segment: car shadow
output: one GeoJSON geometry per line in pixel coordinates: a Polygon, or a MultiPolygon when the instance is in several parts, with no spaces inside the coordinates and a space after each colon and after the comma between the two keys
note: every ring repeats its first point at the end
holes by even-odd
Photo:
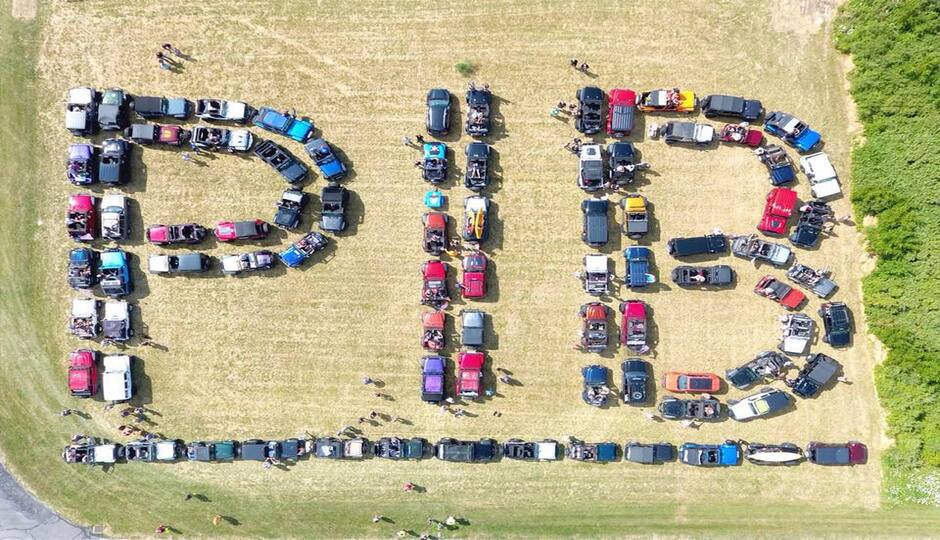
{"type": "MultiPolygon", "coordinates": [[[[129,148],[129,155],[127,161],[127,165],[129,169],[128,180],[126,184],[116,187],[129,194],[147,191],[148,175],[148,168],[143,159],[144,150],[142,146],[134,143],[130,143],[129,148]]],[[[95,185],[101,186],[100,183],[95,185]]],[[[101,189],[104,190],[104,185],[101,189]]]]}
{"type": "Polygon", "coordinates": [[[490,182],[484,189],[480,190],[480,193],[486,192],[489,195],[497,193],[501,190],[503,183],[503,169],[500,163],[500,153],[494,146],[490,145],[489,172],[490,178],[490,182]]]}
{"type": "Polygon", "coordinates": [[[134,354],[131,373],[132,379],[132,386],[134,390],[134,394],[129,402],[135,405],[146,405],[153,402],[152,385],[151,379],[146,371],[146,363],[144,359],[134,354]]]}
{"type": "Polygon", "coordinates": [[[634,106],[634,125],[630,135],[619,140],[635,143],[642,142],[646,139],[646,115],[638,110],[634,106]]]}
{"type": "Polygon", "coordinates": [[[146,268],[146,262],[134,253],[125,251],[130,271],[132,286],[131,292],[123,298],[128,301],[134,303],[139,300],[145,298],[150,295],[149,278],[146,268]]]}
{"type": "MultiPolygon", "coordinates": [[[[298,233],[303,235],[315,229],[317,221],[313,218],[320,213],[317,209],[321,208],[320,197],[316,193],[305,191],[307,195],[307,202],[300,214],[300,222],[296,228],[290,230],[284,229],[287,233],[298,233]]],[[[275,205],[275,216],[277,212],[275,205]]]]}
{"type": "Polygon", "coordinates": [[[145,231],[146,227],[143,220],[143,214],[140,203],[134,198],[130,197],[126,197],[127,209],[127,216],[128,238],[124,240],[118,241],[119,247],[128,246],[140,246],[145,244],[145,231]]]}
{"type": "Polygon", "coordinates": [[[347,184],[353,182],[358,176],[355,170],[353,161],[348,156],[344,150],[331,142],[330,145],[337,158],[346,166],[347,174],[341,179],[335,181],[347,184]]]}
{"type": "MultiPolygon", "coordinates": [[[[619,253],[622,248],[622,237],[621,230],[617,221],[616,216],[618,212],[618,205],[605,196],[604,199],[608,200],[607,222],[608,232],[608,241],[602,246],[595,248],[600,252],[612,257],[619,253]]],[[[582,210],[582,231],[584,226],[583,220],[585,219],[585,215],[582,210]]]]}
{"type": "MultiPolygon", "coordinates": [[[[481,242],[480,250],[490,252],[502,250],[504,229],[503,224],[499,217],[499,204],[487,197],[489,204],[489,208],[486,216],[488,233],[486,241],[481,242]]],[[[462,227],[462,222],[463,216],[457,220],[458,227],[462,227]]]]}
{"type": "MultiPolygon", "coordinates": [[[[426,134],[425,136],[447,143],[449,146],[458,142],[463,134],[463,123],[464,113],[462,109],[463,102],[457,94],[450,92],[451,99],[450,108],[450,124],[447,133],[442,135],[433,135],[428,133],[426,124],[422,128],[422,133],[426,134]]],[[[425,103],[422,107],[426,117],[427,107],[425,103]]]]}
{"type": "Polygon", "coordinates": [[[504,116],[501,110],[503,105],[510,104],[513,102],[491,91],[490,118],[490,128],[488,136],[481,139],[494,143],[505,138],[508,134],[504,116]]]}
{"type": "Polygon", "coordinates": [[[484,343],[483,348],[492,351],[499,350],[499,346],[500,342],[498,333],[495,329],[492,318],[489,313],[484,313],[484,343]]]}
{"type": "Polygon", "coordinates": [[[365,206],[361,197],[354,190],[347,190],[349,198],[346,206],[345,213],[347,227],[342,231],[333,231],[331,233],[338,237],[353,236],[358,232],[359,225],[363,223],[365,218],[365,206]]]}
{"type": "Polygon", "coordinates": [[[487,269],[485,274],[486,284],[486,293],[484,297],[476,299],[473,299],[473,302],[480,303],[494,303],[499,301],[500,294],[499,285],[499,281],[496,262],[491,258],[488,257],[487,269]]]}

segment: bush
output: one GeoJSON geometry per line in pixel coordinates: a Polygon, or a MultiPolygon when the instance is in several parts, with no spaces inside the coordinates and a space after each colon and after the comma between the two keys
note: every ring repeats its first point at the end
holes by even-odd
{"type": "Polygon", "coordinates": [[[937,156],[937,144],[940,139],[940,4],[934,0],[850,0],[841,9],[836,22],[835,44],[839,50],[853,55],[855,68],[849,76],[860,120],[864,123],[865,143],[853,149],[853,201],[857,214],[877,216],[877,225],[865,229],[870,250],[879,258],[875,269],[863,282],[865,307],[871,330],[889,349],[886,360],[875,371],[879,396],[888,416],[888,431],[897,444],[884,455],[887,496],[896,500],[932,504],[930,497],[922,497],[925,478],[935,479],[940,462],[940,280],[936,279],[940,249],[940,160],[937,156]]]}
{"type": "Polygon", "coordinates": [[[464,76],[469,76],[475,73],[476,69],[476,65],[471,62],[467,60],[463,60],[458,62],[454,66],[455,70],[460,74],[464,76]]]}

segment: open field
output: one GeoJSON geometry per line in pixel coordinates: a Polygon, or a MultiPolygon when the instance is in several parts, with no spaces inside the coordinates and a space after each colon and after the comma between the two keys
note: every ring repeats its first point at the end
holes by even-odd
{"type": "MultiPolygon", "coordinates": [[[[132,14],[119,2],[58,2],[41,6],[37,22],[11,22],[4,4],[4,52],[13,85],[4,84],[4,155],[18,155],[3,175],[4,197],[0,237],[7,249],[0,261],[4,367],[0,372],[0,446],[10,469],[45,500],[80,522],[105,524],[117,536],[146,534],[162,522],[187,535],[304,536],[388,536],[402,528],[422,533],[427,516],[461,515],[470,520],[455,535],[730,534],[743,523],[768,535],[810,534],[827,525],[829,533],[925,535],[938,523],[936,513],[879,510],[880,454],[886,443],[871,376],[878,348],[866,337],[858,283],[867,264],[856,229],[841,225],[819,250],[797,253],[810,266],[830,266],[856,319],[855,346],[834,353],[853,385],[840,385],[782,417],[742,424],[727,420],[692,431],[673,423],[650,423],[639,409],[615,406],[599,411],[580,402],[580,366],[597,361],[617,370],[624,355],[616,349],[599,358],[574,351],[578,306],[589,300],[572,275],[589,249],[581,243],[575,160],[560,147],[575,134],[573,127],[547,115],[551,104],[586,84],[643,89],[678,83],[704,94],[718,91],[759,97],[769,109],[793,111],[821,131],[848,190],[849,118],[838,56],[829,44],[826,9],[801,13],[800,2],[776,2],[753,16],[735,1],[679,7],[643,2],[626,10],[617,2],[600,2],[583,23],[572,18],[580,3],[481,2],[432,11],[417,3],[377,3],[351,10],[342,3],[307,4],[239,2],[237,15],[223,2],[137,2],[132,14]],[[160,433],[186,439],[277,437],[331,433],[373,409],[407,419],[405,424],[366,426],[365,435],[534,437],[717,442],[727,438],[766,442],[859,439],[870,445],[870,464],[852,469],[821,468],[700,470],[675,464],[663,466],[501,463],[479,467],[427,462],[302,463],[287,470],[264,471],[258,463],[215,465],[120,465],[109,471],[64,466],[57,451],[72,432],[115,436],[121,418],[97,402],[78,403],[92,418],[58,419],[57,410],[77,404],[65,395],[65,352],[84,345],[66,336],[65,236],[61,223],[68,186],[61,167],[70,135],[61,127],[62,99],[69,86],[120,86],[131,93],[233,98],[307,113],[351,162],[354,224],[316,264],[249,277],[160,278],[138,271],[152,249],[141,238],[146,224],[271,217],[284,181],[258,160],[221,155],[201,167],[181,161],[177,151],[153,149],[135,153],[131,198],[136,292],[141,322],[161,348],[129,347],[141,360],[137,388],[160,433]],[[440,84],[461,96],[467,81],[452,69],[463,58],[479,65],[475,80],[489,82],[498,98],[495,145],[500,181],[491,192],[498,220],[487,245],[498,277],[483,308],[492,315],[491,365],[509,369],[522,386],[497,385],[495,398],[468,405],[469,418],[445,417],[418,397],[420,220],[423,185],[400,138],[421,131],[425,90],[440,84]],[[161,72],[152,57],[161,41],[171,41],[195,57],[180,74],[161,72]],[[382,380],[393,401],[380,401],[358,382],[365,373],[382,380]],[[566,67],[569,56],[586,59],[598,76],[592,79],[566,67]],[[231,515],[238,523],[212,528],[210,515],[231,515]],[[703,495],[727,504],[703,509],[691,498],[703,495]],[[212,502],[181,502],[185,492],[206,493],[212,502]],[[426,493],[401,493],[404,480],[426,487],[426,493]],[[391,517],[395,524],[371,525],[375,512],[391,517]],[[38,46],[28,39],[38,23],[44,26],[38,46]],[[756,47],[745,28],[760,29],[761,45],[756,47]],[[11,137],[25,127],[26,139],[11,137]]],[[[760,275],[784,273],[725,256],[740,276],[736,289],[718,292],[680,290],[667,281],[675,261],[664,251],[667,238],[721,229],[729,234],[754,230],[768,186],[764,167],[744,148],[720,147],[702,151],[643,140],[642,116],[634,140],[655,171],[637,188],[652,201],[658,226],[643,242],[654,250],[656,274],[666,282],[641,293],[620,292],[620,298],[640,297],[651,305],[656,328],[655,373],[679,368],[722,372],[775,345],[778,306],[749,292],[760,275]]],[[[466,191],[451,179],[446,190],[455,216],[466,191]]],[[[612,234],[617,273],[622,275],[625,240],[612,234]]],[[[213,256],[251,248],[203,245],[213,256]]],[[[458,169],[467,137],[452,137],[458,169]]],[[[298,235],[278,233],[270,245],[284,246],[298,235]]],[[[834,203],[838,215],[851,213],[847,198],[834,203]]],[[[324,182],[316,177],[306,190],[318,193],[324,182]]],[[[813,297],[803,311],[813,313],[820,303],[813,297]]],[[[796,189],[809,196],[804,177],[796,189]]]]}

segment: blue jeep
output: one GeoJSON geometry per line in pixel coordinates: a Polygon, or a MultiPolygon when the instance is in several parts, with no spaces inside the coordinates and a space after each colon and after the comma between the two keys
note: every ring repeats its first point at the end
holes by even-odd
{"type": "Polygon", "coordinates": [[[252,123],[256,126],[278,134],[286,136],[296,141],[303,143],[307,141],[313,132],[314,127],[312,122],[308,120],[295,118],[292,114],[285,112],[280,112],[268,107],[261,107],[254,119],[252,123]]]}
{"type": "Polygon", "coordinates": [[[788,144],[796,148],[799,152],[804,153],[809,151],[821,142],[821,135],[817,132],[811,129],[808,124],[787,113],[775,111],[768,114],[765,120],[764,127],[764,131],[770,134],[781,138],[788,144]]]}
{"type": "Polygon", "coordinates": [[[682,444],[679,450],[679,458],[681,462],[689,465],[705,467],[732,466],[740,465],[741,453],[739,445],[733,441],[726,441],[721,445],[707,444],[686,443],[682,444]]]}
{"type": "Polygon", "coordinates": [[[97,256],[96,252],[88,248],[81,247],[72,249],[69,253],[68,260],[68,285],[74,289],[81,290],[91,289],[97,283],[97,276],[95,272],[95,267],[97,256]]]}
{"type": "Polygon", "coordinates": [[[584,402],[590,405],[599,407],[607,404],[611,390],[608,386],[609,370],[607,367],[595,364],[582,368],[583,384],[582,398],[584,402]]]}
{"type": "Polygon", "coordinates": [[[100,254],[99,275],[99,282],[103,293],[108,296],[114,297],[118,297],[126,295],[130,293],[132,289],[132,285],[129,265],[127,255],[124,251],[115,248],[106,250],[100,254]]]}
{"type": "Polygon", "coordinates": [[[432,142],[423,144],[423,156],[422,169],[423,179],[432,184],[439,184],[446,180],[448,168],[447,157],[447,148],[446,144],[439,142],[432,142]]]}
{"type": "Polygon", "coordinates": [[[321,138],[319,138],[306,143],[304,147],[309,156],[313,159],[325,180],[330,181],[339,180],[347,175],[347,169],[345,164],[340,160],[327,141],[321,138]]]}
{"type": "Polygon", "coordinates": [[[780,186],[795,181],[795,171],[792,162],[784,149],[778,145],[774,144],[763,147],[754,150],[755,154],[768,169],[770,182],[773,186],[780,186]]]}
{"type": "Polygon", "coordinates": [[[301,266],[305,260],[315,253],[325,248],[328,244],[326,237],[317,232],[310,232],[278,255],[287,267],[295,268],[301,266]]]}
{"type": "Polygon", "coordinates": [[[627,247],[623,252],[626,264],[626,270],[624,280],[625,284],[632,288],[645,287],[656,281],[655,277],[649,273],[650,265],[649,261],[650,251],[649,247],[639,246],[627,247]]]}

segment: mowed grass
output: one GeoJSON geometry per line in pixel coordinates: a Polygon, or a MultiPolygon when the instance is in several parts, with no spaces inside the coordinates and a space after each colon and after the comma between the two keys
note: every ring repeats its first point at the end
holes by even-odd
{"type": "MultiPolygon", "coordinates": [[[[105,525],[115,536],[146,535],[162,522],[181,534],[309,537],[388,536],[401,529],[424,532],[426,517],[464,516],[470,523],[449,534],[464,536],[529,535],[732,534],[743,525],[763,534],[928,535],[936,514],[879,510],[881,422],[871,379],[875,347],[865,338],[858,283],[864,258],[856,230],[844,226],[818,250],[798,253],[802,262],[834,268],[840,299],[852,305],[858,331],[854,347],[836,353],[853,385],[840,385],[782,417],[745,424],[726,421],[691,431],[673,423],[651,423],[640,409],[617,406],[599,411],[580,402],[580,367],[598,361],[619,372],[622,350],[599,356],[574,352],[580,304],[590,301],[572,275],[589,249],[581,243],[575,160],[560,147],[575,134],[573,127],[546,114],[553,103],[586,84],[643,89],[672,85],[760,97],[768,108],[793,111],[821,130],[839,171],[846,171],[850,138],[841,74],[824,25],[788,1],[775,16],[735,2],[684,6],[600,2],[586,12],[579,4],[514,1],[434,6],[419,3],[307,4],[139,2],[131,9],[122,3],[58,2],[43,6],[38,46],[35,23],[11,22],[4,8],[4,59],[13,84],[4,86],[4,154],[15,157],[4,170],[2,277],[4,330],[0,422],[5,462],[32,490],[74,520],[105,525]],[[63,280],[68,243],[61,225],[68,185],[62,171],[65,148],[74,139],[61,127],[62,101],[69,86],[122,87],[131,93],[239,99],[308,114],[352,164],[353,227],[335,239],[328,255],[301,269],[240,278],[148,276],[140,271],[154,249],[142,241],[146,224],[270,217],[284,181],[258,160],[221,155],[202,168],[182,161],[176,150],[135,149],[131,241],[121,244],[134,254],[138,323],[162,348],[128,347],[139,359],[137,401],[154,411],[147,429],[189,440],[330,434],[373,409],[407,420],[362,427],[366,436],[401,435],[525,438],[718,442],[728,438],[766,442],[858,439],[869,443],[871,462],[863,467],[701,470],[675,464],[663,466],[501,463],[490,465],[316,461],[264,472],[258,463],[147,465],[122,464],[107,471],[62,465],[57,452],[72,432],[116,437],[121,418],[98,403],[71,401],[65,389],[66,351],[85,345],[64,332],[71,296],[63,280]],[[477,305],[492,315],[489,365],[509,369],[522,386],[495,385],[496,397],[464,406],[471,415],[457,419],[419,401],[420,225],[422,183],[410,163],[419,156],[399,140],[422,130],[425,91],[443,85],[461,97],[467,81],[452,66],[467,58],[499,97],[494,137],[499,180],[491,191],[497,218],[485,248],[495,265],[490,297],[477,305]],[[173,42],[195,58],[177,75],[159,70],[152,55],[163,41],[173,42]],[[379,400],[359,382],[365,373],[382,381],[392,400],[379,400]],[[587,77],[566,67],[569,56],[587,60],[598,77],[587,77]],[[80,406],[91,418],[57,418],[59,408],[80,406]],[[186,492],[204,493],[211,502],[182,502],[186,492]],[[426,488],[424,493],[401,493],[405,480],[426,488]],[[213,514],[231,516],[234,522],[212,527],[213,514]],[[371,524],[377,512],[395,523],[371,524]]],[[[777,306],[749,292],[760,275],[783,273],[726,256],[740,276],[736,289],[722,292],[682,291],[667,281],[675,262],[664,252],[667,238],[721,229],[730,233],[752,231],[768,188],[763,167],[742,147],[701,151],[644,140],[644,116],[633,138],[655,171],[637,189],[651,200],[658,225],[643,243],[653,247],[660,284],[643,293],[620,291],[619,299],[640,297],[652,306],[656,331],[655,374],[678,368],[722,372],[775,345],[777,306]]],[[[455,174],[446,189],[455,217],[466,193],[455,174]]],[[[608,251],[622,275],[625,240],[613,235],[608,251]]],[[[199,247],[214,255],[257,248],[208,243],[199,247]]],[[[466,137],[454,137],[454,163],[461,170],[466,137]]],[[[278,233],[266,245],[279,249],[299,235],[278,233]]],[[[317,176],[306,189],[317,194],[324,183],[317,176]]],[[[272,135],[299,156],[301,146],[272,135]]],[[[848,215],[848,201],[839,200],[835,210],[848,215]]]]}

